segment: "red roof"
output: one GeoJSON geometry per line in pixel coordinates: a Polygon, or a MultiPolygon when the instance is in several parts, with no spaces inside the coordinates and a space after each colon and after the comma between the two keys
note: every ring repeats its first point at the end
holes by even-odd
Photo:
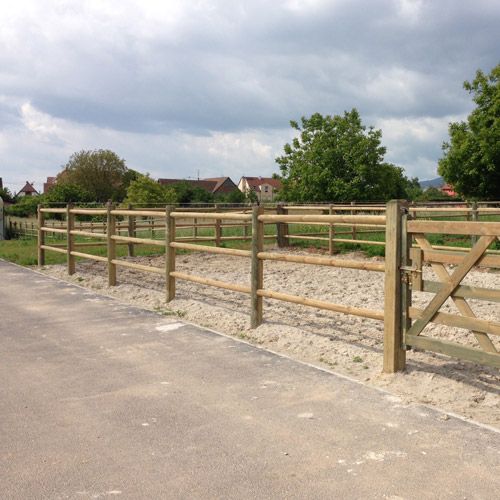
{"type": "Polygon", "coordinates": [[[263,184],[268,184],[278,191],[279,191],[283,188],[279,179],[272,178],[258,177],[243,177],[248,183],[251,188],[255,190],[263,184]]]}
{"type": "Polygon", "coordinates": [[[18,194],[21,193],[23,193],[38,194],[38,193],[31,183],[30,184],[27,180],[26,183],[24,187],[20,190],[18,194]]]}

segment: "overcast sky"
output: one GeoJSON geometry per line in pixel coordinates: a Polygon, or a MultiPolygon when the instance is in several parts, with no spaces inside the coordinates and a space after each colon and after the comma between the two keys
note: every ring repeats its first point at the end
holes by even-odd
{"type": "Polygon", "coordinates": [[[364,125],[382,129],[382,142],[387,148],[386,160],[404,168],[407,176],[434,179],[443,141],[448,139],[448,122],[464,119],[474,107],[469,94],[461,87],[464,81],[473,79],[478,68],[487,73],[500,62],[500,1],[494,0],[120,0],[17,0],[0,5],[0,176],[11,191],[17,192],[28,179],[40,191],[47,176],[55,176],[76,150],[110,149],[124,159],[128,167],[156,177],[195,178],[230,176],[236,183],[242,175],[269,176],[280,170],[274,160],[293,135],[289,122],[317,112],[332,116],[357,107],[364,125]]]}

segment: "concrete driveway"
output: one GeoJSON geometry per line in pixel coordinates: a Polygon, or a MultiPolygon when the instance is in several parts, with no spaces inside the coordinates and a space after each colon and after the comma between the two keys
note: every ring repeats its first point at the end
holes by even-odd
{"type": "Polygon", "coordinates": [[[404,406],[397,397],[207,330],[128,305],[0,260],[0,499],[14,499],[132,499],[422,499],[500,499],[500,434],[422,406],[404,406]]]}

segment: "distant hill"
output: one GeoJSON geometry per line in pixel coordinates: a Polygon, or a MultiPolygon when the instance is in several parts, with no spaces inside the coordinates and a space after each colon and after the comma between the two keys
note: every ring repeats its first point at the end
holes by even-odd
{"type": "Polygon", "coordinates": [[[430,180],[426,180],[422,181],[419,182],[421,188],[430,187],[442,187],[445,183],[445,182],[442,177],[438,177],[438,178],[430,180]]]}

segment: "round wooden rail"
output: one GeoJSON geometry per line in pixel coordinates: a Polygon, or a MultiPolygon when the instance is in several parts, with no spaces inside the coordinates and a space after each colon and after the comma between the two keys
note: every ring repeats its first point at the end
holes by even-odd
{"type": "MultiPolygon", "coordinates": [[[[386,210],[386,206],[338,206],[332,205],[331,208],[334,211],[378,211],[382,212],[386,210]]],[[[322,210],[322,211],[330,209],[330,205],[314,206],[283,206],[284,209],[289,210],[322,210]]]]}
{"type": "Polygon", "coordinates": [[[152,266],[147,266],[134,263],[117,259],[111,259],[111,263],[115,265],[144,271],[165,276],[166,272],[165,269],[152,266]]]}
{"type": "MultiPolygon", "coordinates": [[[[144,216],[157,217],[158,219],[159,213],[158,211],[144,210],[124,210],[114,209],[116,210],[111,210],[111,214],[113,215],[128,216],[144,216]]],[[[107,213],[106,211],[105,214],[107,213]]]]}
{"type": "Polygon", "coordinates": [[[61,248],[55,247],[48,245],[41,245],[40,248],[44,250],[49,250],[58,253],[67,254],[67,249],[65,248],[61,248]]]}
{"type": "Polygon", "coordinates": [[[385,225],[386,221],[386,216],[354,215],[259,215],[259,221],[264,222],[274,222],[311,224],[328,223],[349,223],[360,224],[385,225]]]}
{"type": "Polygon", "coordinates": [[[384,321],[384,312],[357,308],[350,306],[341,305],[317,300],[304,298],[286,294],[263,289],[257,291],[257,295],[264,297],[293,303],[342,313],[345,314],[358,316],[377,320],[384,321]]]}
{"type": "Polygon", "coordinates": [[[171,216],[175,218],[190,218],[216,220],[233,220],[252,221],[252,216],[250,215],[237,213],[233,214],[229,213],[209,213],[211,214],[195,212],[191,213],[183,212],[172,212],[171,216]]]}
{"type": "Polygon", "coordinates": [[[383,272],[385,271],[385,264],[381,263],[374,263],[368,262],[321,257],[300,256],[296,255],[282,254],[263,252],[258,252],[258,258],[260,259],[306,264],[335,267],[372,271],[383,272]]]}
{"type": "Polygon", "coordinates": [[[105,209],[82,209],[78,208],[76,209],[72,209],[71,208],[70,213],[74,214],[87,215],[107,215],[107,210],[105,209]]]}
{"type": "Polygon", "coordinates": [[[233,291],[251,294],[251,288],[247,286],[237,285],[227,283],[215,280],[189,275],[175,271],[170,273],[172,277],[205,285],[212,286],[233,291]]]}
{"type": "Polygon", "coordinates": [[[99,238],[106,239],[107,237],[106,233],[98,233],[88,232],[77,230],[72,230],[71,229],[70,234],[75,235],[86,236],[84,237],[99,238]]]}
{"type": "Polygon", "coordinates": [[[245,257],[251,257],[252,255],[251,251],[240,250],[234,249],[229,249],[218,247],[211,247],[204,245],[199,245],[177,242],[171,242],[170,247],[175,248],[183,249],[193,251],[204,252],[218,254],[234,256],[245,257]]]}
{"type": "Polygon", "coordinates": [[[46,213],[66,213],[66,208],[61,208],[63,209],[57,208],[40,208],[40,211],[46,213]]]}
{"type": "Polygon", "coordinates": [[[99,256],[91,254],[74,251],[72,251],[69,253],[73,256],[75,256],[93,260],[107,263],[107,261],[108,261],[106,257],[99,256]]]}
{"type": "Polygon", "coordinates": [[[160,246],[165,247],[166,243],[162,240],[157,240],[145,238],[129,237],[116,235],[112,235],[111,238],[113,240],[125,242],[129,242],[139,244],[144,244],[160,246]]]}

